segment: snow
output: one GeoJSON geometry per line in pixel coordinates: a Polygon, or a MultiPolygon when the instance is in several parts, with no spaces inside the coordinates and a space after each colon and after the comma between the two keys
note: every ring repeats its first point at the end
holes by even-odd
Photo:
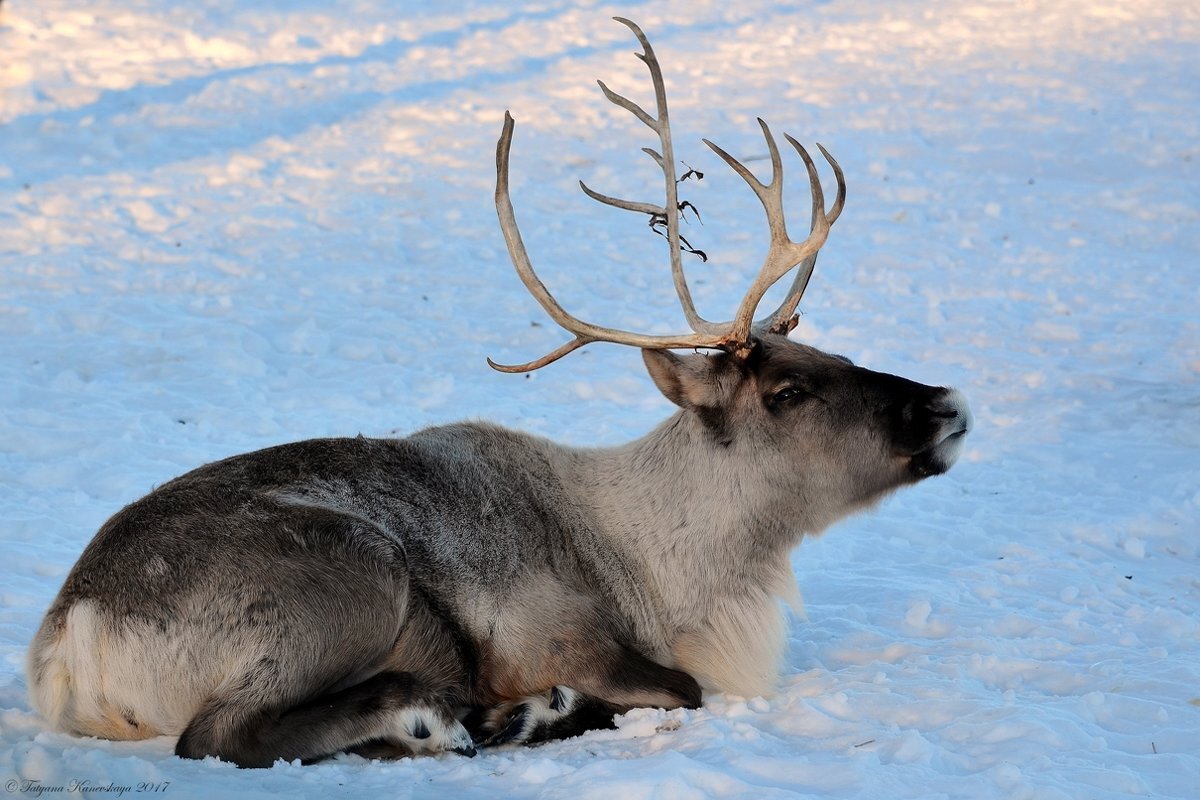
{"type": "MultiPolygon", "coordinates": [[[[0,9],[0,780],[97,796],[160,794],[166,797],[465,797],[1194,798],[1200,794],[1200,124],[1200,8],[1186,0],[1021,0],[598,3],[588,0],[440,3],[128,0],[7,0],[0,9]],[[602,324],[664,332],[682,329],[658,239],[630,216],[596,206],[577,192],[578,177],[603,193],[656,197],[645,129],[602,100],[593,79],[640,99],[648,91],[635,45],[613,13],[639,21],[664,62],[679,157],[707,175],[685,193],[705,215],[685,232],[712,260],[689,264],[700,311],[726,315],[762,256],[764,227],[753,197],[698,141],[707,135],[739,157],[764,156],[754,116],[832,150],[846,170],[850,196],[805,297],[798,337],[870,367],[964,390],[978,422],[957,467],[802,545],[793,559],[809,618],[793,620],[779,690],[767,698],[708,697],[700,711],[634,710],[612,730],[540,747],[382,763],[352,757],[254,772],[173,757],[171,739],[112,743],[48,732],[26,699],[23,655],[43,612],[86,542],[107,516],[161,482],[209,460],[288,440],[329,435],[387,435],[460,418],[486,418],[574,443],[612,444],[641,435],[669,412],[630,349],[596,344],[526,378],[495,374],[483,361],[532,359],[565,340],[512,274],[495,221],[493,148],[506,107],[516,118],[513,201],[535,264],[568,310],[602,324]]],[[[791,192],[792,218],[805,219],[803,195],[791,192]]]]}

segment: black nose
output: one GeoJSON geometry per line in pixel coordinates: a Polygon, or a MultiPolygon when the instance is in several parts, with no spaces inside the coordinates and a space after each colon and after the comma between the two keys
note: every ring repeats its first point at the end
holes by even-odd
{"type": "Polygon", "coordinates": [[[926,423],[933,419],[952,418],[957,415],[956,409],[942,400],[949,390],[939,387],[931,387],[912,383],[908,388],[907,396],[899,398],[900,412],[898,421],[908,424],[919,424],[926,423]]]}
{"type": "Polygon", "coordinates": [[[930,419],[942,424],[944,432],[948,435],[959,435],[966,434],[973,426],[973,417],[965,397],[958,391],[954,389],[940,389],[931,399],[929,406],[930,419]]]}
{"type": "Polygon", "coordinates": [[[894,451],[899,455],[912,455],[930,447],[940,439],[941,432],[949,422],[959,416],[959,410],[951,398],[951,390],[905,381],[890,407],[889,419],[894,451]]]}

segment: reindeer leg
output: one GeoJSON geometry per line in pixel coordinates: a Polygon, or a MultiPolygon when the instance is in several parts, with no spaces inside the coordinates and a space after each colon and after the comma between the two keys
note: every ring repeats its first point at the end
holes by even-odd
{"type": "Polygon", "coordinates": [[[628,648],[622,647],[605,672],[594,675],[578,675],[571,686],[557,685],[545,692],[483,710],[479,718],[468,722],[484,746],[517,743],[529,744],[580,735],[590,730],[614,728],[614,716],[636,707],[697,708],[701,705],[701,690],[697,682],[687,673],[663,666],[628,648]]]}
{"type": "Polygon", "coordinates": [[[569,687],[558,685],[541,694],[532,695],[516,702],[506,703],[483,711],[480,730],[481,746],[488,747],[511,743],[531,744],[581,735],[590,730],[610,729],[614,727],[614,717],[627,709],[577,691],[569,687]]]}
{"type": "Polygon", "coordinates": [[[387,745],[391,756],[454,751],[468,756],[476,753],[469,733],[456,719],[450,706],[410,673],[383,672],[347,689],[324,695],[279,713],[262,709],[247,713],[247,692],[241,687],[212,699],[184,731],[177,744],[176,755],[197,759],[212,754],[243,767],[268,767],[278,759],[314,761],[357,746],[372,745],[369,755],[380,756],[379,744],[387,745]]]}

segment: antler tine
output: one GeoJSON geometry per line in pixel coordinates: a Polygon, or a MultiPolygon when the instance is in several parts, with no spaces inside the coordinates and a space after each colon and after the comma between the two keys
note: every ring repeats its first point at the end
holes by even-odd
{"type": "MultiPolygon", "coordinates": [[[[787,335],[799,321],[795,310],[806,289],[814,268],[818,253],[815,252],[801,262],[785,300],[771,313],[754,323],[753,330],[757,332],[767,332],[787,335]]],[[[836,198],[832,208],[826,213],[817,201],[817,194],[814,193],[810,233],[818,225],[818,215],[823,214],[827,225],[831,226],[840,215],[846,198],[846,188],[843,171],[838,163],[820,143],[816,145],[833,169],[838,187],[836,198]]],[[[785,137],[807,163],[810,160],[806,151],[794,138],[785,133],[785,137]]]]}
{"type": "Polygon", "coordinates": [[[512,374],[517,373],[530,372],[555,361],[590,342],[590,340],[577,337],[540,358],[518,365],[506,365],[495,362],[488,356],[486,360],[489,366],[498,371],[512,374]]]}
{"type": "Polygon", "coordinates": [[[680,242],[677,177],[663,74],[651,44],[639,26],[622,16],[613,18],[631,30],[643,48],[643,52],[635,54],[647,65],[655,95],[656,116],[652,116],[636,103],[612,90],[602,81],[597,82],[608,101],[628,111],[658,134],[662,152],[642,148],[658,164],[664,175],[666,202],[661,206],[618,199],[594,191],[581,182],[581,188],[588,196],[601,203],[623,209],[651,215],[665,220],[673,284],[686,320],[693,331],[711,334],[719,332],[723,328],[700,316],[695,307],[683,269],[680,242]]]}
{"type": "Polygon", "coordinates": [[[502,365],[488,359],[489,365],[500,371],[512,373],[528,372],[546,365],[591,342],[604,341],[654,349],[667,349],[717,347],[723,344],[723,336],[696,333],[670,336],[652,336],[594,325],[583,321],[566,312],[549,292],[534,271],[519,230],[509,192],[509,160],[515,123],[510,113],[506,112],[503,128],[496,148],[497,178],[495,200],[500,226],[513,264],[524,285],[553,320],[567,331],[574,334],[575,338],[540,358],[520,365],[502,365]]]}
{"type": "Polygon", "coordinates": [[[589,188],[581,179],[579,185],[582,191],[589,197],[601,203],[625,210],[657,216],[662,216],[666,213],[664,208],[653,204],[626,200],[604,195],[589,188]]]}
{"type": "MultiPolygon", "coordinates": [[[[833,207],[825,215],[830,225],[834,224],[841,214],[846,198],[846,186],[843,172],[838,163],[826,149],[818,142],[817,146],[826,160],[832,167],[838,185],[838,189],[833,207]]],[[[789,135],[788,139],[793,142],[794,146],[799,147],[799,144],[794,142],[789,135]]]]}
{"type": "MultiPolygon", "coordinates": [[[[785,303],[764,321],[770,323],[793,298],[797,304],[800,296],[791,297],[798,286],[801,294],[815,263],[815,256],[825,241],[832,221],[824,209],[824,197],[816,167],[809,155],[791,136],[787,137],[804,161],[809,177],[812,196],[812,222],[809,237],[800,243],[792,242],[787,233],[783,205],[782,165],[778,148],[767,124],[760,117],[759,122],[769,149],[772,167],[771,183],[763,184],[740,162],[706,138],[705,143],[745,180],[763,205],[770,233],[770,243],[767,255],[758,275],[742,300],[728,334],[729,341],[744,349],[751,340],[751,331],[763,331],[763,323],[756,324],[753,318],[757,306],[768,289],[795,267],[812,258],[793,284],[793,289],[785,303]]],[[[834,219],[839,214],[844,197],[844,184],[840,177],[840,170],[826,153],[839,176],[839,199],[835,204],[834,219]]]]}

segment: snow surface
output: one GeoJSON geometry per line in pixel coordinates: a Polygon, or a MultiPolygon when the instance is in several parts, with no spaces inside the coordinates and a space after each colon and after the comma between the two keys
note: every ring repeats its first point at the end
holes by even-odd
{"type": "MultiPolygon", "coordinates": [[[[9,0],[0,14],[0,779],[99,790],[162,783],[164,797],[624,797],[1033,798],[1200,797],[1200,79],[1200,7],[1191,0],[890,0],[597,3],[584,0],[477,0],[463,3],[282,0],[9,0]],[[680,158],[708,174],[686,190],[706,221],[685,231],[713,260],[689,265],[702,313],[728,314],[763,252],[763,222],[751,194],[698,141],[706,135],[747,159],[765,155],[753,117],[831,148],[846,169],[850,200],[815,271],[797,336],[871,367],[965,390],[979,422],[957,467],[800,546],[793,561],[810,619],[794,621],[779,691],[768,698],[708,697],[701,711],[635,710],[614,730],[539,747],[381,764],[353,757],[256,771],[173,758],[171,739],[119,744],[48,732],[28,705],[23,662],[28,642],[68,569],[100,523],[153,486],[208,460],[288,440],[327,435],[384,435],[460,418],[487,418],[575,443],[616,443],[642,434],[669,412],[631,349],[597,344],[527,378],[495,374],[483,361],[531,359],[564,340],[515,278],[492,211],[493,146],[506,108],[515,114],[514,201],[535,263],[565,306],[589,321],[664,332],[681,328],[658,239],[632,216],[595,206],[574,184],[654,199],[658,192],[645,129],[601,99],[594,78],[641,99],[649,94],[634,43],[613,13],[640,21],[664,62],[680,158]]],[[[789,203],[802,226],[806,197],[794,190],[789,203]]]]}

